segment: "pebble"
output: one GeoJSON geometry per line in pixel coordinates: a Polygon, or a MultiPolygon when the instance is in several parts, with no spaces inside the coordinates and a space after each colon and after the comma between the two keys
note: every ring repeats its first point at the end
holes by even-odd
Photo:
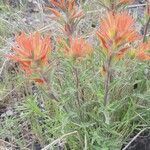
{"type": "Polygon", "coordinates": [[[8,110],[7,112],[6,110],[6,115],[8,116],[12,116],[13,115],[13,111],[12,110],[8,110]]]}
{"type": "Polygon", "coordinates": [[[1,114],[1,118],[5,118],[6,117],[6,113],[2,113],[4,114],[1,114]]]}
{"type": "Polygon", "coordinates": [[[28,20],[25,18],[23,18],[22,21],[25,22],[28,20]]]}
{"type": "Polygon", "coordinates": [[[34,143],[34,150],[41,150],[41,145],[38,143],[34,143]]]}

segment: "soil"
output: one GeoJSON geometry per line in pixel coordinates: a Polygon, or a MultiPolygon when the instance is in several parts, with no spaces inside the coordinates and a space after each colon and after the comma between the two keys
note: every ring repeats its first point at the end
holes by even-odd
{"type": "MultiPolygon", "coordinates": [[[[150,150],[150,130],[146,130],[146,131],[142,133],[131,143],[127,149],[124,149],[127,150],[150,150]]],[[[128,141],[129,142],[139,133],[135,132],[129,139],[127,142],[128,145],[128,141]]],[[[122,149],[120,150],[124,150],[123,148],[127,145],[123,145],[122,149]]]]}

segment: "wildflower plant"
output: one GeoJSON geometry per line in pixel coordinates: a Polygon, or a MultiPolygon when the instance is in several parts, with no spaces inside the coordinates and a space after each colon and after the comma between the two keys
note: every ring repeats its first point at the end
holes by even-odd
{"type": "Polygon", "coordinates": [[[138,38],[139,37],[138,32],[135,31],[134,24],[134,20],[132,16],[127,12],[123,12],[112,14],[112,12],[110,12],[106,14],[106,17],[102,18],[100,25],[100,27],[97,32],[98,39],[100,40],[102,49],[105,54],[113,57],[117,59],[121,59],[129,48],[130,48],[130,43],[136,41],[138,38]]]}
{"type": "Polygon", "coordinates": [[[64,42],[61,38],[59,42],[62,46],[62,52],[63,50],[65,54],[72,57],[76,59],[76,58],[80,58],[90,54],[92,53],[92,48],[91,44],[88,43],[84,38],[80,37],[70,37],[68,42],[64,40],[64,42]]]}
{"type": "Polygon", "coordinates": [[[53,19],[57,21],[61,26],[61,28],[60,28],[63,32],[68,37],[72,36],[76,30],[76,27],[79,22],[81,19],[83,15],[83,12],[76,3],[75,0],[59,0],[61,1],[50,0],[51,4],[53,4],[54,8],[50,7],[49,6],[49,11],[50,9],[51,13],[53,13],[55,17],[53,19]]]}
{"type": "MultiPolygon", "coordinates": [[[[19,63],[21,69],[27,74],[32,76],[32,75],[36,73],[39,74],[36,76],[40,76],[39,73],[42,73],[47,66],[48,64],[48,56],[50,53],[50,38],[49,36],[45,37],[42,37],[38,32],[27,35],[26,33],[22,32],[21,34],[16,36],[15,41],[16,39],[16,43],[14,47],[12,47],[12,49],[14,53],[7,56],[10,58],[10,59],[19,63]]],[[[32,78],[36,81],[39,82],[43,82],[43,79],[39,77],[40,78],[32,78]]]]}
{"type": "Polygon", "coordinates": [[[140,44],[137,49],[136,57],[137,59],[145,61],[146,60],[150,60],[150,38],[149,40],[143,43],[140,43],[140,44]]]}
{"type": "MultiPolygon", "coordinates": [[[[23,73],[33,81],[39,83],[45,83],[40,85],[38,90],[41,92],[38,96],[27,99],[20,111],[25,113],[24,117],[29,119],[31,126],[34,130],[35,136],[44,145],[52,141],[57,138],[59,142],[55,140],[50,146],[54,145],[60,147],[60,142],[64,149],[112,149],[117,149],[121,148],[120,144],[128,134],[144,120],[145,116],[149,116],[149,102],[145,101],[147,95],[143,98],[141,104],[139,103],[141,96],[146,90],[147,93],[149,89],[145,82],[145,77],[143,80],[143,66],[138,62],[142,61],[144,62],[150,60],[150,41],[147,35],[148,22],[145,27],[144,35],[140,35],[136,30],[135,25],[135,19],[130,15],[128,11],[124,11],[123,7],[134,2],[131,0],[99,0],[100,5],[105,9],[106,13],[101,17],[99,27],[96,29],[95,36],[98,40],[98,45],[90,43],[87,37],[78,35],[76,31],[77,25],[84,15],[83,10],[77,5],[75,0],[50,0],[51,7],[47,7],[53,15],[53,18],[60,26],[59,30],[63,31],[62,36],[56,35],[56,48],[54,52],[51,46],[52,42],[49,35],[42,36],[39,32],[34,32],[27,34],[23,32],[20,34],[16,35],[14,44],[12,48],[11,54],[7,55],[9,59],[18,63],[23,73]],[[41,100],[44,104],[44,108],[39,107],[36,102],[41,100]],[[136,87],[138,83],[142,83],[144,88],[140,90],[136,87]],[[134,53],[131,60],[128,55],[134,48],[134,53]],[[63,138],[71,134],[68,133],[76,133],[65,140],[63,138]],[[112,147],[112,139],[116,142],[112,147]],[[60,134],[66,134],[60,138],[60,134]],[[99,70],[101,66],[101,75],[99,70]]],[[[149,16],[149,9],[147,4],[146,11],[146,16],[149,16]]],[[[50,148],[47,145],[45,149],[50,148]]]]}
{"type": "Polygon", "coordinates": [[[102,49],[106,56],[106,61],[104,64],[103,68],[107,75],[105,82],[105,91],[104,102],[107,106],[109,97],[108,98],[109,92],[109,88],[111,73],[111,67],[114,59],[118,61],[118,60],[123,58],[126,53],[129,49],[130,47],[130,43],[135,41],[137,40],[139,36],[134,27],[134,19],[126,12],[120,12],[116,13],[108,12],[105,17],[101,20],[101,24],[100,27],[97,32],[98,39],[100,40],[102,49]]]}

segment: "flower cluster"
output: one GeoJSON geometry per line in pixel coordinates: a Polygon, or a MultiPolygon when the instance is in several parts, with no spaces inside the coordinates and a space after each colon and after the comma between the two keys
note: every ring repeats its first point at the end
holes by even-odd
{"type": "Polygon", "coordinates": [[[140,44],[137,50],[136,57],[137,59],[142,60],[150,60],[150,38],[149,40],[140,44]]]}
{"type": "Polygon", "coordinates": [[[121,12],[113,14],[112,12],[108,12],[105,17],[101,20],[101,23],[99,28],[97,32],[98,39],[100,40],[101,44],[101,46],[105,54],[114,56],[114,57],[118,58],[122,58],[126,52],[129,48],[130,43],[138,39],[139,37],[138,33],[135,31],[134,24],[134,19],[126,12],[121,12]]]}
{"type": "MultiPolygon", "coordinates": [[[[41,72],[47,63],[47,58],[48,54],[50,51],[50,40],[49,36],[45,37],[42,37],[38,32],[34,33],[29,34],[31,35],[26,35],[23,31],[21,34],[16,36],[16,45],[11,49],[15,52],[12,54],[8,55],[9,58],[19,63],[20,66],[22,70],[24,70],[27,74],[31,75],[33,73],[37,72],[41,72]]],[[[39,81],[41,81],[42,80],[36,79],[34,80],[39,81]]]]}
{"type": "Polygon", "coordinates": [[[77,37],[73,38],[70,38],[68,42],[68,43],[64,41],[60,40],[62,41],[59,42],[63,44],[63,49],[66,54],[72,57],[76,58],[83,57],[89,54],[91,54],[92,50],[92,48],[91,44],[89,44],[86,40],[81,37],[77,37]]]}
{"type": "Polygon", "coordinates": [[[76,4],[75,0],[61,0],[57,1],[53,0],[50,0],[51,4],[53,4],[55,8],[49,7],[49,10],[53,13],[56,18],[55,18],[57,21],[58,22],[62,25],[62,28],[61,28],[66,35],[68,36],[72,36],[73,32],[74,34],[75,28],[78,22],[83,15],[83,11],[79,9],[79,8],[76,4]]]}
{"type": "Polygon", "coordinates": [[[60,41],[59,39],[59,43],[63,44],[63,49],[66,54],[75,58],[82,57],[88,54],[92,51],[92,46],[89,44],[88,44],[86,40],[81,37],[79,37],[76,35],[74,35],[75,28],[78,22],[81,18],[83,15],[83,11],[79,9],[80,8],[76,5],[76,1],[74,0],[61,0],[57,1],[53,0],[50,0],[51,4],[56,8],[49,7],[50,11],[53,13],[56,18],[57,22],[59,22],[62,26],[61,28],[67,37],[67,38],[62,37],[60,41]]]}
{"type": "MultiPolygon", "coordinates": [[[[105,16],[101,19],[100,26],[96,33],[100,43],[103,52],[107,56],[108,62],[102,67],[107,73],[112,58],[115,58],[117,60],[122,59],[131,46],[131,43],[139,39],[139,33],[135,30],[133,17],[126,11],[117,11],[117,7],[133,2],[130,0],[107,0],[105,1],[99,1],[105,8],[109,8],[105,16]]],[[[74,35],[75,27],[83,15],[83,11],[79,9],[79,8],[76,4],[75,0],[50,0],[51,4],[55,7],[49,7],[50,11],[55,15],[57,21],[61,24],[66,37],[61,38],[60,42],[63,44],[63,51],[69,56],[75,58],[84,57],[92,52],[92,46],[84,38],[80,37],[74,35]]],[[[50,40],[49,36],[42,37],[39,32],[32,33],[28,35],[23,32],[21,34],[16,36],[16,45],[12,49],[14,53],[8,55],[9,58],[19,63],[22,70],[23,70],[29,75],[36,73],[43,72],[44,68],[48,65],[48,55],[51,49],[50,44],[50,40]]],[[[143,60],[150,60],[150,56],[149,52],[150,46],[150,40],[140,43],[136,54],[136,58],[143,60]]],[[[147,14],[149,14],[149,5],[147,5],[146,10],[147,14]]],[[[41,78],[36,78],[34,81],[41,82],[41,78]]]]}

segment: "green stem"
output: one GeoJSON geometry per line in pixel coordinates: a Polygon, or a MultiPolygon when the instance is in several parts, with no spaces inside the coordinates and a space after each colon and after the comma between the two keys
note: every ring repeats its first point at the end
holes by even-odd
{"type": "Polygon", "coordinates": [[[79,81],[78,72],[77,68],[74,67],[74,69],[73,67],[75,75],[76,80],[76,84],[77,92],[76,94],[77,102],[80,109],[80,93],[79,88],[80,90],[79,81]]]}
{"type": "Polygon", "coordinates": [[[108,106],[107,105],[109,102],[109,88],[111,76],[111,66],[112,56],[110,55],[106,63],[107,71],[106,80],[105,78],[104,87],[104,106],[108,106]]]}
{"type": "Polygon", "coordinates": [[[146,40],[146,36],[148,31],[148,27],[150,22],[150,17],[149,17],[144,29],[143,42],[147,41],[146,40]]]}
{"type": "Polygon", "coordinates": [[[50,80],[49,82],[48,78],[46,78],[42,72],[38,73],[40,74],[40,76],[44,79],[46,87],[48,91],[49,92],[46,92],[51,99],[56,101],[57,103],[59,101],[57,97],[52,93],[50,86],[50,80]]]}

